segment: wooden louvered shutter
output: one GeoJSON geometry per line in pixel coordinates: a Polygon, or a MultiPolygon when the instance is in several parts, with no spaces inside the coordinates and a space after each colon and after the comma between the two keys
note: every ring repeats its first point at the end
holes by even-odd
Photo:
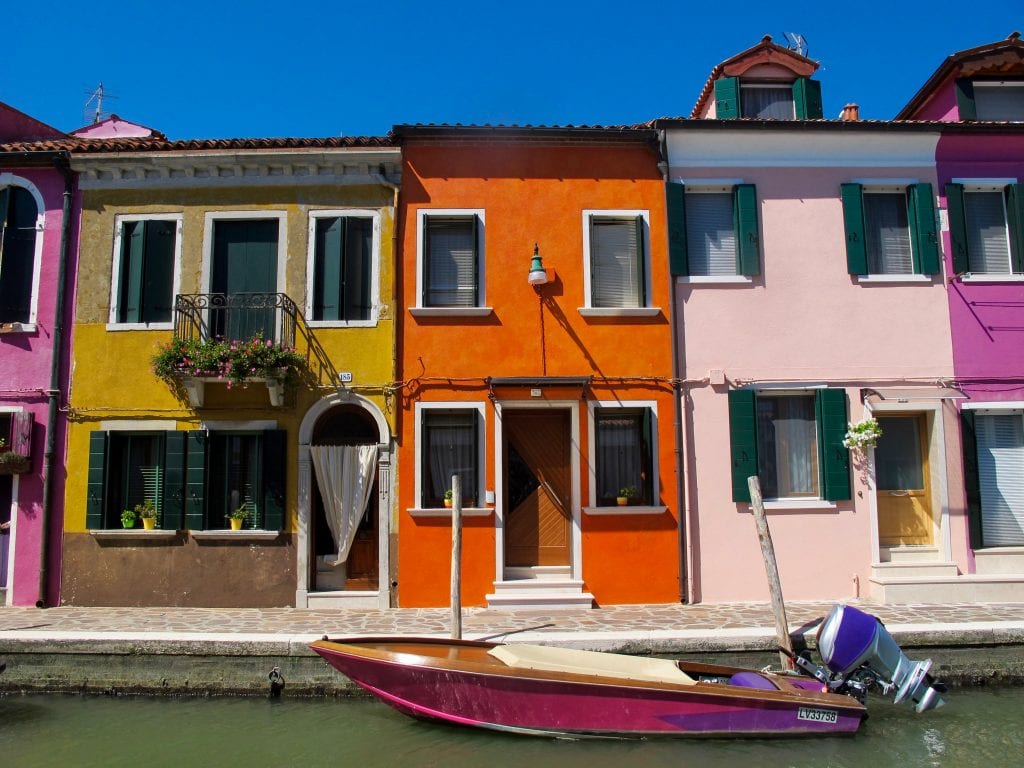
{"type": "Polygon", "coordinates": [[[163,498],[160,517],[161,528],[168,530],[178,530],[182,528],[184,515],[186,448],[186,433],[181,431],[168,431],[164,437],[164,475],[163,498]]]}
{"type": "Polygon", "coordinates": [[[677,183],[666,183],[666,196],[670,265],[671,275],[689,275],[688,266],[685,201],[685,188],[683,184],[677,183]]]}
{"type": "Polygon", "coordinates": [[[816,404],[819,438],[819,455],[823,481],[822,497],[829,501],[849,500],[851,496],[850,467],[849,450],[842,444],[848,427],[847,418],[847,400],[845,390],[840,388],[827,388],[816,391],[816,404]]]}
{"type": "Polygon", "coordinates": [[[209,437],[205,431],[197,430],[187,432],[186,445],[185,506],[185,527],[192,530],[201,530],[206,527],[205,514],[207,463],[207,449],[209,437]]]}
{"type": "Polygon", "coordinates": [[[341,269],[341,256],[345,219],[337,217],[327,219],[321,218],[316,220],[315,246],[313,320],[337,321],[341,315],[340,288],[342,282],[341,269]]]}
{"type": "Polygon", "coordinates": [[[868,271],[863,206],[862,185],[854,183],[843,183],[841,187],[841,198],[843,209],[846,240],[847,270],[850,275],[867,275],[868,271]]]}
{"type": "Polygon", "coordinates": [[[737,245],[737,270],[739,275],[754,276],[760,274],[760,257],[757,201],[755,184],[739,184],[734,187],[737,245]]]}
{"type": "Polygon", "coordinates": [[[973,82],[968,78],[960,78],[955,81],[955,87],[959,116],[960,121],[969,120],[977,120],[977,113],[974,92],[973,82]]]}
{"type": "Polygon", "coordinates": [[[964,274],[970,271],[966,222],[964,211],[964,195],[963,184],[947,184],[945,188],[947,200],[947,213],[950,235],[953,270],[955,274],[964,274]]]}
{"type": "Polygon", "coordinates": [[[87,481],[86,524],[87,529],[101,529],[106,527],[105,513],[106,469],[106,459],[109,433],[102,431],[95,431],[90,433],[89,444],[89,460],[87,481]]]}
{"type": "Polygon", "coordinates": [[[145,241],[145,221],[124,222],[122,233],[122,247],[120,271],[120,292],[121,304],[119,314],[119,321],[127,323],[140,323],[143,275],[143,260],[145,241]]]}
{"type": "Polygon", "coordinates": [[[740,89],[738,77],[723,77],[715,82],[716,119],[734,119],[740,117],[740,89]]]}
{"type": "Polygon", "coordinates": [[[177,232],[177,222],[170,220],[145,221],[145,237],[143,267],[140,294],[139,321],[147,323],[158,322],[171,322],[173,296],[174,255],[177,232]]]}
{"type": "Polygon", "coordinates": [[[971,410],[962,410],[960,414],[964,471],[964,479],[967,508],[969,535],[972,548],[978,549],[984,546],[983,537],[981,496],[976,429],[976,414],[971,410]]]}
{"type": "Polygon", "coordinates": [[[793,95],[795,116],[797,120],[821,119],[823,115],[820,81],[813,80],[809,78],[799,78],[793,82],[793,95]]]}
{"type": "Polygon", "coordinates": [[[941,271],[939,259],[938,239],[936,226],[934,201],[931,183],[919,183],[910,186],[908,193],[908,210],[910,214],[910,231],[915,272],[919,274],[932,275],[941,271]]]}
{"type": "Polygon", "coordinates": [[[731,390],[728,395],[731,466],[732,496],[733,502],[751,502],[747,478],[758,473],[756,414],[756,393],[752,390],[731,390]]]}
{"type": "Polygon", "coordinates": [[[287,432],[283,430],[264,430],[262,434],[262,527],[267,530],[282,530],[284,526],[286,497],[287,432]]]}

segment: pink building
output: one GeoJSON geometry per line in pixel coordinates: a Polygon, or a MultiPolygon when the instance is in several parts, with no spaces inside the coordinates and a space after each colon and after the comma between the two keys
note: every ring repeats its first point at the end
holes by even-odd
{"type": "Polygon", "coordinates": [[[868,598],[888,602],[951,599],[949,586],[971,570],[959,472],[959,426],[946,288],[937,235],[935,153],[941,126],[935,123],[860,122],[851,104],[839,120],[820,120],[820,89],[810,77],[817,64],[766,40],[716,67],[689,119],[659,120],[668,159],[668,212],[679,364],[685,380],[686,527],[692,599],[710,602],[765,599],[768,593],[746,480],[758,474],[766,503],[785,597],[792,599],[868,598]],[[881,423],[883,434],[876,447],[846,448],[847,424],[871,417],[881,423]]]}
{"type": "Polygon", "coordinates": [[[969,580],[986,594],[999,592],[1024,600],[1024,326],[1024,44],[1016,32],[1008,38],[950,55],[900,113],[897,119],[941,121],[944,125],[936,156],[948,290],[954,373],[958,386],[969,397],[960,403],[964,462],[956,467],[958,493],[950,500],[956,510],[967,509],[970,525],[969,580]]]}
{"type": "Polygon", "coordinates": [[[60,147],[64,134],[0,102],[0,367],[0,605],[54,605],[58,598],[63,488],[65,416],[60,406],[65,403],[67,354],[70,343],[58,305],[62,296],[67,307],[73,278],[74,230],[72,210],[74,185],[68,166],[68,154],[60,147]]]}

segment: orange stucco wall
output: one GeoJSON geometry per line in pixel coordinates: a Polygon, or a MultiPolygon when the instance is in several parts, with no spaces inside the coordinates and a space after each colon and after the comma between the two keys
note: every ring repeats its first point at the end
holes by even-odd
{"type": "MultiPolygon", "coordinates": [[[[415,476],[418,460],[415,408],[416,402],[455,402],[482,405],[485,416],[485,488],[496,492],[496,403],[575,404],[578,427],[572,438],[580,453],[578,508],[581,576],[598,603],[673,602],[680,597],[673,432],[669,287],[663,184],[653,149],[639,144],[538,144],[512,140],[475,143],[462,140],[408,141],[404,147],[403,187],[399,217],[401,256],[398,296],[404,314],[398,361],[403,387],[397,398],[400,436],[399,469],[398,601],[401,606],[442,606],[449,600],[451,529],[447,518],[410,515],[417,506],[415,476]],[[588,400],[654,403],[658,414],[658,503],[668,511],[650,515],[589,514],[579,509],[589,506],[588,400]],[[408,310],[417,305],[417,212],[421,209],[470,209],[481,212],[484,220],[484,304],[494,311],[483,317],[421,317],[408,310]],[[589,317],[584,315],[584,210],[645,211],[649,221],[650,305],[661,309],[654,317],[589,317]],[[485,377],[595,376],[593,384],[583,389],[544,387],[539,399],[527,390],[488,392],[485,377]],[[535,242],[554,281],[537,292],[526,281],[535,242]]],[[[463,603],[482,606],[496,579],[498,510],[484,516],[466,518],[463,548],[463,603]]]]}

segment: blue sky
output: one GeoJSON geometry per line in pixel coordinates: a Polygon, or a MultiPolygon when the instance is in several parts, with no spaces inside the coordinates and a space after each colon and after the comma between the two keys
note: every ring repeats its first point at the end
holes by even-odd
{"type": "Polygon", "coordinates": [[[631,124],[657,117],[688,115],[713,65],[770,35],[784,45],[784,32],[799,32],[808,42],[808,55],[818,61],[826,117],[835,117],[845,102],[857,102],[865,119],[891,119],[949,53],[1024,32],[1024,1],[1000,0],[971,3],[969,13],[953,12],[946,2],[863,0],[857,3],[809,2],[711,2],[669,1],[514,2],[349,2],[233,2],[182,0],[167,3],[53,2],[12,4],[5,11],[0,100],[65,131],[90,123],[84,107],[89,94],[101,81],[110,96],[103,109],[162,131],[171,139],[292,136],[383,135],[396,123],[550,124],[631,124]]]}

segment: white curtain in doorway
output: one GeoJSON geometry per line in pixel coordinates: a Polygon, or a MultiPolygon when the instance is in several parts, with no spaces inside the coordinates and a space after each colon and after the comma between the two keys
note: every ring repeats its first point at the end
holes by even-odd
{"type": "Polygon", "coordinates": [[[337,558],[331,565],[338,565],[346,561],[360,521],[365,512],[373,482],[379,448],[375,445],[356,446],[310,446],[310,452],[327,519],[337,550],[337,558]]]}

